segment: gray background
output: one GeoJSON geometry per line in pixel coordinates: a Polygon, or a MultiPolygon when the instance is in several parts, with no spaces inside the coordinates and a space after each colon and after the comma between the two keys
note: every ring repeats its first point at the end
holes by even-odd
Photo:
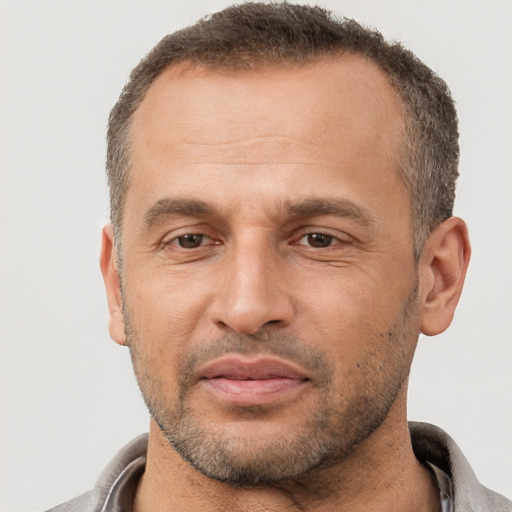
{"type": "MultiPolygon", "coordinates": [[[[5,0],[0,3],[0,333],[1,337],[0,508],[7,512],[43,510],[90,488],[106,461],[123,444],[147,428],[147,415],[132,375],[127,351],[108,338],[106,305],[98,265],[100,229],[107,218],[107,197],[104,174],[104,135],[107,115],[132,67],[162,36],[228,4],[224,1],[108,1],[47,1],[5,0]]],[[[511,0],[406,1],[334,0],[321,4],[380,29],[389,38],[401,40],[448,82],[459,107],[462,149],[461,172],[456,213],[468,220],[474,251],[466,287],[454,324],[447,333],[432,339],[422,338],[412,372],[409,418],[437,423],[458,441],[484,484],[512,497],[512,349],[511,345],[512,311],[512,38],[509,26],[512,15],[511,0]]]]}

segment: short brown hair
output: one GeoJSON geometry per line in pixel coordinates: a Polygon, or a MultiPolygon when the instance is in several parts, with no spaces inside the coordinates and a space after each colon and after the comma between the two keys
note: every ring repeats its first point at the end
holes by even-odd
{"type": "Polygon", "coordinates": [[[415,257],[419,257],[426,239],[434,228],[452,215],[458,169],[459,152],[456,110],[446,83],[409,51],[398,42],[387,42],[378,31],[367,29],[352,19],[338,18],[332,13],[319,7],[287,4],[247,3],[233,6],[203,18],[191,26],[164,37],[134,69],[109,117],[107,140],[107,173],[110,190],[111,216],[116,242],[120,242],[125,197],[129,184],[131,119],[151,84],[170,65],[186,62],[211,68],[248,69],[262,64],[266,65],[307,64],[328,56],[345,53],[356,54],[378,65],[397,92],[405,112],[405,144],[400,173],[411,194],[415,257]]]}

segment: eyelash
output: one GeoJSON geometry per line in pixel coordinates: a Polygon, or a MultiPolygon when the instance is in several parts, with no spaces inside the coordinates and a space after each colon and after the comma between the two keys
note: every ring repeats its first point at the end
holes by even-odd
{"type": "Polygon", "coordinates": [[[164,241],[163,244],[164,247],[171,246],[179,247],[181,249],[187,250],[191,250],[196,249],[200,247],[204,247],[206,245],[217,245],[221,243],[213,240],[207,235],[203,233],[193,232],[189,232],[191,233],[186,233],[177,237],[175,237],[168,241],[164,241]],[[195,247],[185,247],[180,244],[180,240],[186,239],[186,237],[202,237],[199,245],[195,247]],[[209,244],[203,244],[204,238],[212,240],[213,243],[209,244]]]}
{"type": "Polygon", "coordinates": [[[299,243],[306,238],[308,242],[307,247],[317,249],[326,249],[336,244],[336,242],[341,243],[341,240],[333,235],[319,231],[312,231],[302,235],[298,240],[295,245],[301,245],[306,246],[306,244],[299,243]],[[328,243],[327,245],[322,245],[322,238],[327,239],[328,243]],[[319,242],[319,245],[314,245],[315,242],[319,242]]]}
{"type": "MultiPolygon", "coordinates": [[[[222,243],[214,240],[206,234],[199,232],[190,232],[173,238],[167,242],[163,242],[163,247],[172,246],[187,251],[198,249],[202,247],[215,245],[219,245],[222,243]],[[188,247],[181,244],[186,243],[186,237],[200,237],[199,245],[188,247]],[[213,243],[203,243],[205,239],[209,239],[213,243]]],[[[313,249],[327,249],[338,244],[345,244],[346,242],[331,234],[320,231],[311,230],[302,234],[292,245],[297,245],[307,247],[313,249]],[[309,243],[299,243],[306,238],[309,243]],[[327,240],[328,245],[323,245],[321,244],[327,240]],[[314,245],[315,241],[315,237],[319,245],[314,245]]],[[[194,245],[194,241],[192,239],[192,245],[194,245]]]]}

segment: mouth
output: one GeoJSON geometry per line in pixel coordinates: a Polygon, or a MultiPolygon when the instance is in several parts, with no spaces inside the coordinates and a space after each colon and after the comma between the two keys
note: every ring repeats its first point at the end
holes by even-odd
{"type": "Polygon", "coordinates": [[[263,357],[248,359],[236,356],[228,356],[207,365],[200,371],[199,381],[204,388],[213,394],[219,399],[238,405],[258,405],[281,399],[288,398],[301,391],[310,380],[304,371],[287,362],[275,358],[263,357]]]}

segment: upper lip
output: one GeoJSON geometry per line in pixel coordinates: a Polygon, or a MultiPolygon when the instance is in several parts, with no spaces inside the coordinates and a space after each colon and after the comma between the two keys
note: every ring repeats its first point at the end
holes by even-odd
{"type": "Polygon", "coordinates": [[[237,380],[253,380],[283,378],[302,380],[308,379],[307,375],[301,370],[291,363],[286,362],[280,359],[267,356],[247,359],[239,356],[226,356],[209,363],[203,366],[199,372],[199,379],[206,379],[223,378],[237,380]]]}

